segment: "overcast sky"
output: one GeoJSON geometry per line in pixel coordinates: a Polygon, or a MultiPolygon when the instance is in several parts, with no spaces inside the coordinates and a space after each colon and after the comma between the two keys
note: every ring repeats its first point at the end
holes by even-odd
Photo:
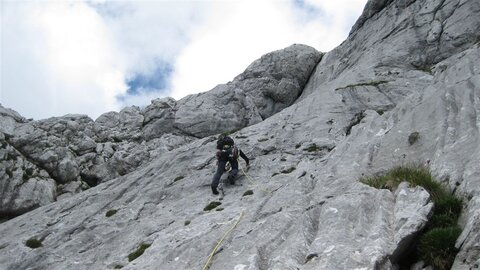
{"type": "Polygon", "coordinates": [[[283,48],[295,43],[305,44],[324,52],[329,51],[345,40],[351,27],[362,12],[366,0],[241,0],[181,1],[177,0],[123,1],[43,1],[1,0],[1,30],[0,103],[5,107],[11,108],[28,118],[40,119],[72,113],[87,114],[94,119],[103,113],[132,105],[144,106],[149,104],[152,99],[169,96],[179,99],[189,94],[208,91],[218,84],[226,83],[245,70],[249,64],[266,53],[283,48]]]}

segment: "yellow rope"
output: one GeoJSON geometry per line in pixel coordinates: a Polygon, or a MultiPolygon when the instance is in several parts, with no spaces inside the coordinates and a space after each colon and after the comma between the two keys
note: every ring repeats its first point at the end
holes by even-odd
{"type": "Polygon", "coordinates": [[[209,268],[209,266],[210,262],[217,250],[220,245],[226,237],[238,224],[242,218],[244,213],[243,209],[240,215],[240,216],[233,226],[224,234],[217,244],[208,258],[208,259],[205,265],[202,269],[203,270],[205,270],[209,268]]]}
{"type": "Polygon", "coordinates": [[[259,187],[249,175],[244,171],[243,167],[239,165],[239,166],[242,172],[247,178],[252,186],[258,188],[258,189],[267,193],[271,193],[272,191],[259,187]]]}

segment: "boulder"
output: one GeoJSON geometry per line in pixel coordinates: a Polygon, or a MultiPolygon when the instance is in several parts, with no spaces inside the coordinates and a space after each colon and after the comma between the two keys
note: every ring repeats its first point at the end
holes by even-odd
{"type": "Polygon", "coordinates": [[[178,101],[178,107],[175,116],[174,127],[191,136],[201,138],[210,135],[225,132],[235,131],[244,127],[258,123],[262,120],[254,103],[251,97],[241,90],[237,88],[231,83],[226,85],[219,85],[208,92],[190,96],[178,101]]]}
{"type": "Polygon", "coordinates": [[[284,49],[272,52],[265,55],[248,66],[246,70],[234,79],[233,84],[242,90],[253,98],[254,103],[263,119],[267,118],[287,107],[294,103],[303,91],[304,87],[317,64],[321,60],[322,54],[313,48],[305,45],[295,44],[284,49]]]}

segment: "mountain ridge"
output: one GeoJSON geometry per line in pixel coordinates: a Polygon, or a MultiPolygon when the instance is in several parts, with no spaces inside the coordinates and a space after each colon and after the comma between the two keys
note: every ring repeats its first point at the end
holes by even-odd
{"type": "MultiPolygon", "coordinates": [[[[214,257],[210,269],[391,269],[397,269],[396,253],[407,245],[403,241],[416,234],[429,218],[428,196],[423,189],[403,186],[395,193],[371,188],[357,182],[361,175],[380,172],[399,164],[414,163],[427,164],[440,181],[467,200],[462,220],[463,232],[456,244],[460,249],[452,269],[467,269],[479,264],[480,256],[476,244],[480,238],[478,209],[480,202],[478,123],[480,81],[478,61],[480,54],[478,38],[480,3],[472,1],[408,1],[369,1],[364,11],[368,18],[338,47],[315,60],[306,82],[299,92],[293,92],[300,98],[268,117],[261,117],[231,134],[244,151],[253,160],[248,175],[239,179],[237,186],[227,187],[220,211],[203,211],[204,206],[219,199],[210,195],[209,186],[214,169],[215,134],[226,130],[220,123],[200,139],[176,134],[162,136],[151,149],[162,148],[156,154],[144,149],[152,158],[138,166],[128,160],[117,159],[120,169],[129,165],[133,168],[74,196],[66,195],[57,202],[34,210],[1,224],[0,263],[6,269],[32,268],[41,269],[112,269],[120,267],[127,269],[201,269],[220,237],[244,211],[245,215],[214,257]],[[129,263],[128,258],[143,242],[150,245],[142,256],[129,263]],[[23,244],[31,237],[42,240],[43,247],[33,250],[23,244]],[[420,133],[420,140],[413,146],[408,143],[408,136],[414,132],[420,133]],[[434,21],[442,22],[442,30],[437,37],[438,24],[434,21]],[[253,190],[253,196],[242,196],[246,190],[253,190]],[[116,210],[114,215],[106,217],[108,210],[116,210]],[[373,7],[389,2],[376,11],[373,7]],[[409,209],[407,215],[398,210],[409,209]]],[[[141,137],[129,135],[129,124],[104,134],[100,153],[118,153],[113,147],[125,143],[120,150],[127,154],[137,148],[129,142],[141,137]]],[[[148,110],[159,126],[170,125],[172,99],[163,99],[148,110]]],[[[200,103],[195,98],[227,92],[249,99],[234,83],[219,86],[208,94],[192,95],[185,103],[193,109],[200,103]]],[[[2,117],[2,137],[12,135],[12,117],[2,117]]],[[[268,73],[252,89],[272,90],[268,73]]],[[[125,120],[130,119],[135,132],[136,109],[125,112],[125,120]]],[[[85,144],[72,152],[93,151],[93,144],[85,144]]],[[[186,115],[186,124],[196,117],[186,115]]],[[[251,100],[244,104],[256,104],[251,100]]]]}

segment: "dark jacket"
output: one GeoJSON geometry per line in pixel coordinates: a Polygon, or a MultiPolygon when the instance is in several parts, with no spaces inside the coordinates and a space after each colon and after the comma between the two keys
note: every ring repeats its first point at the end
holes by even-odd
{"type": "Polygon", "coordinates": [[[235,146],[233,146],[228,149],[218,150],[216,154],[217,159],[218,161],[222,161],[237,162],[239,156],[243,159],[244,159],[248,167],[249,163],[249,160],[247,156],[239,149],[235,146]]]}

